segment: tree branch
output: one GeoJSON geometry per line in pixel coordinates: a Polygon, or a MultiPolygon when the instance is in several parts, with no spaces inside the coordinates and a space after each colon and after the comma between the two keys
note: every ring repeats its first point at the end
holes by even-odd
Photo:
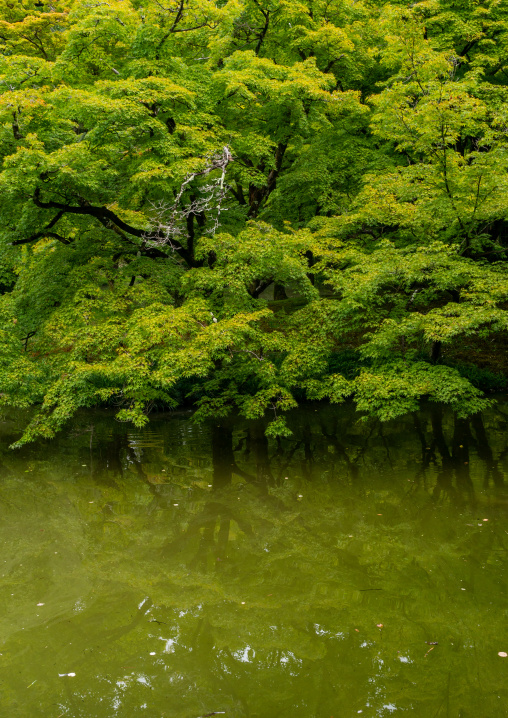
{"type": "Polygon", "coordinates": [[[54,232],[41,231],[27,238],[14,241],[12,244],[14,246],[24,245],[42,238],[54,238],[66,245],[71,244],[71,240],[68,239],[54,232]]]}
{"type": "MultiPolygon", "coordinates": [[[[36,188],[33,198],[34,205],[44,209],[50,209],[52,208],[60,210],[60,216],[66,213],[71,214],[95,217],[102,225],[108,229],[112,229],[111,223],[126,233],[142,239],[146,239],[146,230],[141,229],[131,226],[125,222],[112,211],[105,207],[97,207],[84,203],[78,207],[58,202],[52,201],[46,202],[41,199],[40,189],[36,188]]],[[[172,248],[180,253],[180,255],[190,267],[194,267],[201,266],[187,250],[187,249],[176,240],[172,240],[172,248]]],[[[17,243],[25,243],[29,241],[33,241],[33,236],[32,238],[17,243]]],[[[41,235],[39,232],[39,236],[44,236],[44,231],[41,235]]]]}
{"type": "Polygon", "coordinates": [[[11,244],[14,246],[27,244],[41,238],[46,237],[51,237],[57,239],[65,244],[70,244],[70,240],[56,233],[48,231],[60,220],[64,213],[63,211],[59,211],[55,216],[42,231],[34,234],[27,238],[15,241],[11,244]]]}

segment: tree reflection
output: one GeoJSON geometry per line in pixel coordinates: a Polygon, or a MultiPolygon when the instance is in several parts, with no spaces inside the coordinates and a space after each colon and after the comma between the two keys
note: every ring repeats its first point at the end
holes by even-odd
{"type": "MultiPolygon", "coordinates": [[[[275,442],[266,438],[263,423],[228,420],[198,428],[181,415],[154,421],[149,431],[129,431],[106,416],[84,416],[70,437],[0,455],[6,471],[0,483],[6,550],[17,541],[4,605],[27,577],[16,568],[37,566],[37,602],[56,605],[50,622],[35,614],[33,593],[16,593],[16,624],[26,629],[6,631],[5,656],[16,655],[29,645],[43,667],[54,670],[44,658],[47,645],[58,657],[62,651],[70,669],[88,676],[87,688],[79,694],[45,677],[51,695],[59,698],[64,714],[96,715],[99,696],[106,715],[203,715],[219,709],[239,717],[254,715],[309,716],[354,714],[368,703],[381,716],[387,704],[411,710],[419,703],[414,686],[425,693],[425,714],[437,716],[446,694],[447,671],[451,672],[450,714],[459,715],[460,695],[467,695],[478,715],[492,692],[488,674],[482,677],[485,687],[477,689],[468,646],[492,646],[503,629],[506,571],[503,560],[506,543],[502,504],[508,440],[503,416],[496,411],[464,420],[433,405],[402,421],[385,424],[359,422],[349,408],[311,407],[292,415],[292,436],[275,442]],[[427,658],[428,640],[439,644],[427,658]]],[[[30,704],[26,714],[38,715],[38,707],[30,704]]],[[[34,679],[23,674],[24,689],[34,679]]]]}

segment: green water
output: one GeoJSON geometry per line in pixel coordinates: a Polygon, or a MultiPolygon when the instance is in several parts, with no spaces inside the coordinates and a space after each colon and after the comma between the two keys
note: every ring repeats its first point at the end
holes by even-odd
{"type": "Polygon", "coordinates": [[[508,651],[508,483],[508,403],[499,402],[490,412],[467,422],[434,408],[391,424],[360,423],[349,408],[307,408],[292,415],[292,439],[267,443],[261,424],[241,422],[196,427],[186,414],[157,416],[146,430],[132,430],[104,413],[83,414],[58,440],[13,451],[6,447],[18,436],[15,418],[0,424],[0,717],[5,718],[197,717],[216,712],[228,718],[340,718],[409,714],[413,716],[496,718],[508,715],[508,659],[497,654],[508,651]]]}

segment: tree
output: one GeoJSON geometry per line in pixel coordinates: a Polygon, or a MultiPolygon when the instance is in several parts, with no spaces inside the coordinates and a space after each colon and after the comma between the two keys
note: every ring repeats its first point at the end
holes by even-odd
{"type": "Polygon", "coordinates": [[[143,424],[152,405],[192,401],[198,418],[239,410],[250,418],[272,413],[271,433],[286,433],[283,414],[305,396],[340,401],[352,396],[360,409],[386,419],[414,409],[421,396],[448,403],[463,415],[477,411],[488,401],[454,364],[463,340],[480,340],[473,363],[485,364],[485,341],[501,357],[506,335],[506,89],[503,66],[507,21],[505,11],[493,2],[480,16],[477,6],[417,3],[410,9],[391,2],[379,7],[346,1],[288,3],[191,0],[131,2],[88,5],[2,4],[0,72],[2,81],[0,304],[1,329],[0,388],[3,405],[39,406],[21,441],[52,436],[78,408],[108,402],[120,406],[119,418],[143,424]]]}

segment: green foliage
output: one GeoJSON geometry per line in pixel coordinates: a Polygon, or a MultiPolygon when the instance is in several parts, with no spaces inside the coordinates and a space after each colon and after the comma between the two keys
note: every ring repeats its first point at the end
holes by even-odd
{"type": "Polygon", "coordinates": [[[377,5],[347,0],[274,4],[271,0],[185,0],[164,5],[154,0],[114,0],[106,4],[0,3],[0,399],[3,405],[39,407],[21,442],[40,436],[51,437],[79,407],[117,404],[120,418],[142,426],[151,407],[193,402],[197,419],[239,411],[252,418],[270,412],[272,434],[286,434],[283,414],[304,397],[342,401],[352,396],[360,410],[387,419],[413,409],[422,397],[451,405],[462,416],[486,405],[478,388],[490,390],[493,382],[442,362],[441,352],[452,351],[473,335],[493,345],[507,330],[508,172],[506,54],[508,39],[508,11],[500,3],[394,2],[377,5]]]}
{"type": "Polygon", "coordinates": [[[484,368],[473,365],[465,364],[456,364],[454,368],[475,387],[486,393],[500,392],[506,389],[508,385],[508,379],[504,376],[484,368]]]}
{"type": "Polygon", "coordinates": [[[369,364],[368,360],[362,357],[358,352],[351,349],[345,349],[340,351],[334,352],[330,355],[328,362],[328,374],[339,374],[350,380],[356,378],[361,371],[362,367],[369,364]]]}

